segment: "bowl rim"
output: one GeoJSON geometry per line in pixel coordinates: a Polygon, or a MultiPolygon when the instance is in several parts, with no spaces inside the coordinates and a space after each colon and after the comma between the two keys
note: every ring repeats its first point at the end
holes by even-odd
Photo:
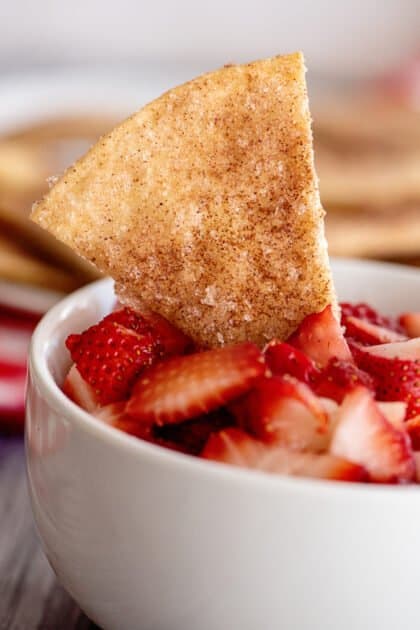
{"type": "MultiPolygon", "coordinates": [[[[113,282],[111,278],[103,278],[77,290],[54,305],[44,316],[38,324],[33,334],[29,352],[28,371],[41,396],[54,411],[59,413],[84,433],[88,433],[109,446],[140,458],[153,459],[156,464],[221,481],[225,483],[246,484],[262,488],[291,492],[320,492],[343,496],[354,494],[382,496],[389,494],[403,496],[419,493],[419,487],[415,484],[400,485],[372,484],[326,480],[267,473],[206,460],[144,441],[102,422],[70,400],[57,384],[47,364],[46,347],[46,340],[51,338],[51,330],[59,320],[65,321],[65,313],[72,309],[78,302],[99,291],[113,289],[113,282]]],[[[333,270],[349,266],[373,269],[379,268],[383,271],[397,271],[411,277],[417,277],[420,284],[420,272],[414,268],[399,264],[347,258],[333,259],[333,270]]]]}

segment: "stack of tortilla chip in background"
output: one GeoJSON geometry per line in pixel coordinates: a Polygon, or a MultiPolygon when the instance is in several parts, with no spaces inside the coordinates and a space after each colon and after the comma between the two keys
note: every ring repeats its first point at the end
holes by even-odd
{"type": "Polygon", "coordinates": [[[33,202],[41,197],[48,188],[48,179],[60,173],[104,133],[114,125],[114,121],[101,116],[80,116],[76,117],[43,121],[0,137],[0,279],[68,292],[97,277],[97,271],[27,219],[33,202]]]}
{"type": "MultiPolygon", "coordinates": [[[[320,182],[321,198],[327,213],[327,233],[330,253],[334,255],[377,258],[416,264],[420,263],[420,108],[418,98],[397,98],[403,94],[395,91],[399,81],[395,80],[392,85],[394,91],[368,87],[361,91],[324,102],[314,113],[315,157],[320,182]]],[[[420,74],[416,74],[417,84],[411,84],[411,95],[419,90],[420,74]]]]}

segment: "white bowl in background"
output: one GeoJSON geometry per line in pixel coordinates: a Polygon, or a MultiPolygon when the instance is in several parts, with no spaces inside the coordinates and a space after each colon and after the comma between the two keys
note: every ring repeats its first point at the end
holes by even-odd
{"type": "MultiPolygon", "coordinates": [[[[389,487],[290,478],[249,471],[201,460],[148,444],[99,422],[67,399],[59,387],[70,361],[62,344],[69,333],[81,330],[108,312],[114,301],[112,281],[102,280],[71,295],[53,308],[36,329],[31,349],[26,428],[28,479],[34,514],[45,552],[60,581],[91,619],[107,630],[133,630],[153,628],[163,630],[347,630],[414,628],[419,627],[418,585],[420,577],[420,492],[418,487],[389,487]]],[[[368,301],[387,314],[420,307],[420,273],[412,269],[377,263],[344,260],[334,262],[335,279],[340,300],[368,301]]]]}

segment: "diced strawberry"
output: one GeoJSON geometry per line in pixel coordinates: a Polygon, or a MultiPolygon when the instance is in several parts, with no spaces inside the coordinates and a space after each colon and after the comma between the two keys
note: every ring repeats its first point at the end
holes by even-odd
{"type": "Polygon", "coordinates": [[[24,397],[26,382],[26,366],[6,363],[2,361],[0,364],[0,426],[3,431],[12,432],[19,432],[23,429],[24,417],[24,397]]]}
{"type": "Polygon", "coordinates": [[[420,483],[420,453],[419,451],[415,451],[413,455],[414,455],[415,464],[416,468],[415,482],[418,483],[420,483]]]}
{"type": "Polygon", "coordinates": [[[243,431],[236,428],[231,428],[213,434],[208,441],[202,453],[203,458],[227,464],[278,474],[346,481],[367,481],[367,474],[363,467],[342,458],[327,454],[304,453],[293,451],[277,445],[268,445],[253,438],[243,431]]]}
{"type": "Polygon", "coordinates": [[[365,352],[375,356],[380,356],[384,358],[394,359],[395,358],[407,360],[420,360],[420,338],[415,338],[404,341],[392,343],[381,344],[363,348],[365,352]]]}
{"type": "Polygon", "coordinates": [[[141,314],[128,307],[124,307],[119,303],[117,303],[114,311],[106,318],[121,324],[137,332],[153,331],[161,346],[162,355],[166,357],[185,354],[194,349],[194,345],[192,340],[162,316],[160,314],[150,311],[141,314]]]}
{"type": "Polygon", "coordinates": [[[111,403],[107,405],[99,407],[94,408],[93,412],[92,412],[94,416],[106,424],[116,427],[123,424],[128,419],[125,412],[126,402],[124,401],[118,401],[120,402],[111,403]]]}
{"type": "Polygon", "coordinates": [[[412,338],[420,337],[420,312],[409,312],[402,314],[399,318],[399,322],[402,327],[408,336],[412,338]]]}
{"type": "Polygon", "coordinates": [[[317,395],[329,398],[331,398],[340,404],[346,394],[359,385],[363,385],[375,392],[375,387],[373,379],[370,375],[358,368],[352,362],[335,359],[331,359],[328,364],[318,375],[312,386],[317,395]]]}
{"type": "Polygon", "coordinates": [[[358,463],[366,468],[372,480],[379,482],[407,482],[413,479],[415,472],[415,468],[411,446],[408,437],[404,431],[399,431],[387,421],[377,405],[370,391],[363,387],[359,387],[346,396],[338,412],[337,424],[332,439],[330,448],[331,453],[358,463]]]}
{"type": "Polygon", "coordinates": [[[296,348],[286,343],[280,342],[276,340],[272,340],[264,350],[265,359],[268,367],[273,375],[280,376],[286,374],[290,375],[307,384],[314,380],[318,372],[313,361],[302,352],[296,348]]]}
{"type": "Polygon", "coordinates": [[[392,425],[399,429],[403,429],[405,425],[405,421],[407,410],[407,404],[403,402],[399,401],[377,401],[378,406],[385,417],[392,425]]]}
{"type": "Polygon", "coordinates": [[[374,378],[377,398],[384,401],[401,401],[407,403],[407,418],[420,414],[420,339],[413,339],[408,341],[367,347],[353,347],[353,352],[358,366],[367,372],[374,378]]]}
{"type": "Polygon", "coordinates": [[[403,335],[390,329],[382,327],[352,316],[346,318],[346,327],[345,336],[350,337],[360,343],[368,345],[389,343],[403,341],[407,338],[403,335]]]}
{"type": "Polygon", "coordinates": [[[256,345],[251,343],[243,343],[236,345],[197,353],[190,355],[171,358],[152,367],[144,373],[137,382],[127,406],[127,412],[140,422],[159,425],[174,423],[193,418],[222,406],[250,389],[258,377],[262,375],[266,369],[264,358],[256,345]]]}
{"type": "Polygon", "coordinates": [[[128,329],[141,334],[151,332],[151,325],[143,315],[127,307],[123,307],[114,311],[102,319],[101,323],[108,322],[118,324],[128,329]]]}
{"type": "Polygon", "coordinates": [[[76,366],[73,364],[68,373],[64,381],[62,388],[63,392],[74,402],[82,408],[89,412],[94,412],[99,406],[99,399],[94,389],[81,375],[76,366]]]}
{"type": "Polygon", "coordinates": [[[347,317],[355,317],[371,324],[394,331],[398,333],[402,333],[404,332],[401,327],[396,318],[383,316],[367,304],[363,303],[352,304],[350,303],[340,303],[341,313],[341,321],[342,325],[347,326],[347,317]]]}
{"type": "Polygon", "coordinates": [[[175,424],[169,424],[162,426],[156,426],[153,430],[152,439],[160,443],[174,447],[182,452],[194,455],[198,455],[206,444],[211,434],[233,425],[233,417],[223,408],[194,419],[175,424]]]}
{"type": "Polygon", "coordinates": [[[230,405],[230,409],[240,426],[262,440],[278,443],[299,450],[323,450],[326,446],[328,423],[328,416],[322,404],[307,385],[289,376],[275,376],[267,378],[261,378],[256,384],[251,391],[235,401],[230,405]]]}
{"type": "Polygon", "coordinates": [[[411,440],[412,446],[415,451],[420,451],[420,414],[408,420],[404,425],[407,432],[411,440]]]}
{"type": "Polygon", "coordinates": [[[336,358],[341,360],[353,362],[352,356],[339,323],[333,313],[331,306],[329,305],[323,311],[309,315],[304,319],[298,328],[289,339],[288,343],[297,348],[307,355],[320,367],[325,367],[332,358],[336,358]]]}
{"type": "Polygon", "coordinates": [[[83,378],[93,387],[101,405],[125,399],[129,396],[132,387],[142,370],[152,364],[160,355],[159,345],[153,332],[142,328],[143,324],[140,319],[138,331],[119,323],[120,312],[107,317],[99,323],[89,328],[81,334],[70,335],[66,342],[72,358],[83,378]]]}
{"type": "Polygon", "coordinates": [[[146,319],[158,337],[163,348],[163,354],[168,357],[172,356],[181,355],[188,353],[194,349],[194,345],[191,339],[162,316],[156,313],[147,312],[146,319]]]}

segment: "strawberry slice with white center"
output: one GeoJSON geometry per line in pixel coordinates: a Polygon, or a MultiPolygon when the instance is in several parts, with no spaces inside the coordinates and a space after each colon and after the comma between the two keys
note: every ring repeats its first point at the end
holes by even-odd
{"type": "Polygon", "coordinates": [[[396,318],[383,316],[366,303],[357,303],[353,304],[349,303],[340,303],[341,313],[341,322],[343,326],[346,326],[348,317],[354,317],[382,328],[400,333],[404,332],[396,318]]]}
{"type": "Polygon", "coordinates": [[[408,337],[413,338],[420,337],[420,312],[409,312],[401,315],[399,319],[400,324],[406,333],[408,337]]]}
{"type": "Polygon", "coordinates": [[[390,424],[380,410],[369,390],[359,386],[345,398],[337,414],[337,423],[332,439],[330,449],[331,453],[337,456],[349,459],[365,467],[373,481],[382,482],[407,482],[412,481],[415,474],[415,467],[412,450],[408,436],[404,431],[400,431],[390,424]]]}
{"type": "Polygon", "coordinates": [[[174,357],[157,364],[146,371],[137,382],[127,406],[127,413],[140,422],[161,425],[183,421],[211,411],[224,405],[249,390],[258,377],[262,376],[266,369],[263,356],[257,346],[251,343],[240,344],[180,357],[174,357]]]}
{"type": "Polygon", "coordinates": [[[329,454],[320,454],[296,452],[277,445],[268,445],[255,439],[242,430],[235,428],[230,428],[214,434],[209,439],[201,455],[205,459],[271,473],[304,477],[345,481],[367,481],[367,474],[364,468],[345,459],[329,454]]]}
{"type": "Polygon", "coordinates": [[[401,430],[405,428],[404,422],[406,417],[407,411],[407,404],[403,402],[399,401],[377,401],[377,404],[383,414],[390,423],[397,428],[401,430]]]}
{"type": "Polygon", "coordinates": [[[390,401],[399,401],[407,403],[407,418],[420,414],[420,339],[416,338],[406,341],[367,347],[352,346],[354,356],[359,367],[370,374],[375,380],[376,393],[379,400],[390,401]]]}
{"type": "Polygon", "coordinates": [[[298,328],[289,339],[288,343],[300,350],[314,361],[317,366],[325,367],[332,358],[336,358],[342,360],[352,362],[353,360],[349,347],[344,337],[342,329],[334,315],[331,307],[329,304],[323,311],[309,315],[303,320],[298,328]]]}
{"type": "Polygon", "coordinates": [[[346,326],[345,336],[351,338],[360,343],[368,345],[381,344],[396,342],[405,340],[407,337],[400,333],[384,327],[379,326],[353,316],[346,317],[346,326]]]}
{"type": "Polygon", "coordinates": [[[72,365],[64,381],[62,388],[63,392],[74,402],[83,409],[91,413],[97,410],[100,404],[99,399],[93,387],[83,378],[75,365],[72,365]]]}
{"type": "Polygon", "coordinates": [[[260,379],[251,391],[230,405],[230,410],[235,417],[239,425],[257,437],[265,441],[280,444],[298,450],[323,450],[327,447],[328,435],[328,415],[320,400],[316,397],[308,386],[292,377],[286,376],[282,377],[275,376],[260,379]]]}
{"type": "Polygon", "coordinates": [[[281,376],[287,374],[294,377],[303,382],[309,384],[314,380],[318,373],[318,371],[313,361],[301,351],[286,343],[275,340],[273,340],[264,348],[264,354],[267,365],[273,375],[281,376]]]}

